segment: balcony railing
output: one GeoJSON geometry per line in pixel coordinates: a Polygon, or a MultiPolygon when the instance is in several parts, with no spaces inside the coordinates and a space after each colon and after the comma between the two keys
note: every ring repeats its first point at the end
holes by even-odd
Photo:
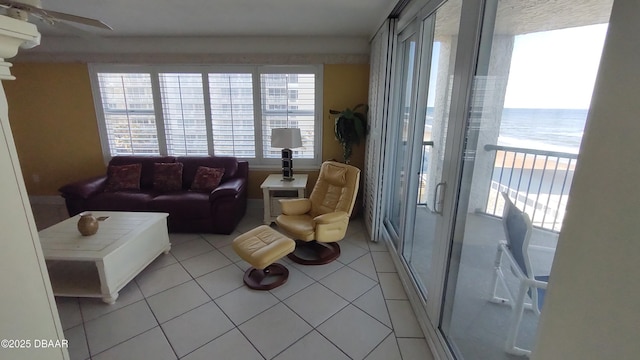
{"type": "Polygon", "coordinates": [[[488,194],[488,198],[485,213],[501,217],[504,204],[499,192],[507,192],[516,205],[530,216],[534,227],[560,232],[578,154],[492,145],[485,145],[484,150],[494,153],[494,164],[488,194]]]}

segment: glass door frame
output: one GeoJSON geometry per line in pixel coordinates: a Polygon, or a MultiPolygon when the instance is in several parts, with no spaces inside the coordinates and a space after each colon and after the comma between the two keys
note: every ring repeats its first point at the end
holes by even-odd
{"type": "MultiPolygon", "coordinates": [[[[477,35],[470,36],[460,33],[456,47],[456,55],[451,103],[449,113],[445,155],[441,181],[446,184],[440,199],[443,219],[437,227],[434,244],[432,269],[435,281],[427,290],[429,301],[421,293],[411,296],[414,306],[422,306],[426,313],[427,319],[438,338],[443,339],[435,330],[439,327],[447,270],[448,260],[455,213],[455,201],[457,197],[457,183],[449,179],[456,179],[460,169],[462,148],[472,76],[475,70],[476,48],[477,35]],[[460,48],[461,44],[467,46],[466,50],[460,48]]],[[[424,41],[432,42],[433,30],[429,33],[430,38],[426,39],[424,26],[426,20],[432,27],[435,23],[434,18],[428,20],[446,0],[429,1],[410,21],[405,21],[406,26],[399,32],[397,39],[396,64],[404,65],[405,58],[403,42],[414,34],[418,35],[416,59],[416,74],[412,87],[413,100],[410,111],[411,127],[415,129],[420,99],[424,97],[423,112],[426,112],[426,101],[428,89],[429,72],[420,66],[426,62],[429,71],[432,43],[425,50],[424,41]]],[[[406,220],[408,215],[415,215],[415,204],[405,203],[401,215],[404,222],[398,244],[393,239],[395,234],[390,234],[387,225],[382,226],[382,234],[394,245],[393,249],[399,262],[406,274],[404,281],[410,283],[416,290],[417,284],[402,255],[403,245],[402,240],[406,235],[414,233],[413,222],[406,220]]],[[[394,74],[396,79],[395,83],[391,114],[397,116],[400,104],[403,82],[403,69],[396,67],[394,74]]],[[[398,125],[390,129],[386,160],[385,169],[390,169],[396,154],[393,146],[398,140],[398,125]]],[[[471,24],[479,23],[478,12],[465,11],[465,8],[475,8],[464,4],[470,1],[465,0],[462,6],[460,24],[462,30],[471,18],[471,24]]],[[[388,221],[384,219],[390,208],[392,189],[389,181],[383,181],[385,198],[383,206],[383,223],[388,221]]],[[[409,182],[404,193],[404,200],[408,199],[409,192],[414,191],[417,200],[417,184],[409,182]]],[[[414,145],[417,137],[422,144],[422,133],[418,136],[415,131],[411,141],[414,145]]],[[[482,0],[471,0],[477,9],[482,0]]],[[[384,175],[387,179],[394,174],[388,173],[384,175]]],[[[415,168],[410,170],[417,173],[417,163],[415,168]]]]}
{"type": "MultiPolygon", "coordinates": [[[[412,22],[398,33],[396,41],[397,46],[396,53],[395,83],[393,87],[392,104],[390,113],[391,115],[391,120],[399,120],[397,116],[402,116],[404,86],[405,73],[406,49],[405,44],[412,36],[416,36],[416,44],[413,76],[411,90],[409,95],[411,99],[409,113],[409,128],[413,127],[413,119],[415,119],[417,78],[415,74],[419,64],[420,49],[419,24],[416,22],[412,22]]],[[[394,192],[390,185],[396,183],[390,179],[396,174],[388,172],[384,174],[384,178],[392,181],[383,181],[383,191],[385,201],[382,210],[382,233],[390,242],[400,254],[402,247],[402,239],[406,231],[406,224],[400,224],[398,234],[389,221],[387,214],[391,213],[393,204],[392,199],[394,192]]],[[[394,124],[398,126],[389,126],[388,140],[386,143],[387,149],[385,153],[385,169],[392,169],[395,173],[395,167],[393,163],[397,154],[397,144],[399,140],[399,134],[402,130],[400,124],[394,124]]],[[[406,206],[401,206],[400,213],[400,219],[406,219],[406,206]]],[[[401,197],[406,198],[408,182],[401,197]]],[[[405,166],[409,163],[405,158],[405,166]]]]}
{"type": "MultiPolygon", "coordinates": [[[[425,301],[417,289],[402,257],[402,243],[396,248],[386,226],[381,226],[381,235],[389,241],[393,253],[392,257],[398,268],[398,274],[405,285],[413,285],[413,288],[407,287],[407,295],[433,350],[442,358],[455,358],[440,328],[442,317],[445,310],[444,296],[446,291],[453,284],[448,284],[450,259],[454,257],[453,253],[462,250],[458,245],[462,239],[455,239],[453,235],[460,232],[454,230],[462,171],[464,144],[471,99],[472,85],[479,52],[480,38],[485,8],[485,0],[463,0],[462,5],[457,43],[455,45],[456,55],[450,105],[444,162],[441,181],[446,183],[446,189],[441,199],[443,220],[434,243],[433,253],[437,254],[431,268],[437,281],[433,284],[429,301],[425,301]]],[[[422,8],[402,15],[396,24],[403,29],[395,39],[399,50],[403,33],[412,26],[420,25],[422,21],[433,14],[446,0],[427,0],[422,8]]],[[[395,116],[399,102],[399,94],[401,90],[402,73],[395,68],[393,72],[394,83],[390,114],[395,116]]],[[[381,216],[383,221],[390,206],[391,191],[389,181],[385,181],[391,174],[385,173],[383,179],[383,200],[381,216]]],[[[385,169],[390,169],[395,150],[387,146],[387,151],[392,151],[385,156],[385,169]]],[[[386,144],[395,141],[398,129],[392,127],[386,144]]],[[[404,59],[404,54],[397,50],[395,64],[401,63],[404,59]]],[[[422,40],[417,44],[421,54],[422,40]]]]}
{"type": "Polygon", "coordinates": [[[462,166],[465,160],[464,147],[468,124],[473,82],[479,54],[480,38],[486,1],[482,0],[463,0],[462,5],[458,41],[456,45],[456,53],[449,119],[449,127],[446,137],[447,148],[444,154],[443,171],[443,180],[446,184],[446,190],[442,199],[442,215],[446,222],[443,226],[442,237],[434,245],[434,254],[438,254],[432,266],[439,271],[439,285],[433,287],[438,300],[427,303],[427,312],[441,345],[446,348],[441,350],[453,358],[448,345],[440,328],[445,305],[444,300],[446,289],[456,285],[448,284],[447,280],[450,276],[450,260],[461,251],[461,239],[456,239],[454,235],[460,233],[455,227],[461,224],[456,221],[462,170],[462,166]]]}
{"type": "MultiPolygon", "coordinates": [[[[397,249],[403,264],[407,270],[411,267],[404,257],[405,246],[411,246],[415,240],[415,229],[414,224],[416,216],[416,206],[418,198],[418,185],[420,180],[417,176],[421,163],[422,151],[417,151],[418,143],[421,150],[423,139],[425,118],[427,109],[427,98],[429,90],[429,85],[431,66],[431,60],[433,44],[432,40],[436,21],[432,15],[422,20],[416,20],[418,42],[420,51],[416,53],[415,90],[415,112],[410,127],[410,134],[414,135],[408,137],[407,142],[408,155],[406,159],[407,179],[405,195],[405,203],[403,207],[403,223],[402,240],[397,249]]],[[[411,277],[414,286],[423,290],[423,302],[426,302],[431,292],[428,286],[421,283],[412,272],[408,271],[411,277]]],[[[434,241],[438,238],[437,233],[433,233],[434,241]]]]}

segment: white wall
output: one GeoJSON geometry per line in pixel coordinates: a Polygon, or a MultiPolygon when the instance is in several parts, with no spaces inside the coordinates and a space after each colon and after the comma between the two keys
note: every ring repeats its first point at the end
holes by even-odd
{"type": "Polygon", "coordinates": [[[548,296],[542,315],[538,333],[539,337],[532,359],[640,359],[640,160],[640,35],[640,0],[615,0],[594,94],[565,219],[554,262],[548,296]]]}

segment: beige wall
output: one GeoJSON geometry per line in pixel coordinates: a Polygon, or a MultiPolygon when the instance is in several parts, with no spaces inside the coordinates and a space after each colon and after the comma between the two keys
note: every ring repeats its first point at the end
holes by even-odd
{"type": "MultiPolygon", "coordinates": [[[[69,182],[105,173],[93,102],[87,65],[79,63],[16,63],[12,71],[20,81],[6,83],[7,98],[10,104],[11,125],[29,195],[56,195],[59,187],[69,182]]],[[[324,66],[323,119],[323,148],[322,159],[342,159],[342,150],[333,133],[333,118],[329,118],[329,109],[341,109],[367,102],[369,69],[369,64],[339,64],[324,66]]],[[[261,198],[260,185],[267,175],[279,170],[272,171],[251,171],[249,193],[250,198],[261,198]]],[[[364,162],[364,145],[354,148],[352,164],[362,169],[364,162]]],[[[310,172],[309,186],[315,183],[316,172],[310,172]]]]}
{"type": "MultiPolygon", "coordinates": [[[[0,83],[0,190],[1,204],[0,229],[2,229],[2,250],[0,254],[0,286],[3,290],[0,311],[0,338],[28,340],[33,348],[35,346],[34,339],[43,339],[60,340],[65,338],[55,303],[33,216],[26,195],[26,191],[18,164],[17,154],[7,118],[7,103],[0,83]]],[[[68,350],[64,348],[33,349],[7,349],[3,347],[0,351],[0,359],[69,359],[68,350]]],[[[7,46],[8,40],[4,38],[2,45],[7,46]]]]}
{"type": "Polygon", "coordinates": [[[638,155],[640,151],[640,123],[639,119],[640,65],[640,3],[636,0],[615,0],[608,32],[572,188],[566,215],[558,243],[547,297],[539,326],[539,337],[532,359],[638,359],[640,352],[639,334],[640,326],[640,200],[638,155]]]}
{"type": "Polygon", "coordinates": [[[103,173],[105,169],[103,163],[87,67],[82,64],[14,64],[12,71],[19,80],[5,84],[8,101],[11,105],[9,111],[10,121],[28,193],[32,195],[52,195],[57,193],[57,188],[70,181],[103,173]]]}

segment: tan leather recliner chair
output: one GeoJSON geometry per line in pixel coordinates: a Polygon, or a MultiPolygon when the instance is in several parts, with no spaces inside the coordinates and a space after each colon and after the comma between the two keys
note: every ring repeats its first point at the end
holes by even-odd
{"type": "Polygon", "coordinates": [[[316,265],[325,264],[334,260],[340,255],[340,246],[335,242],[344,239],[359,187],[360,170],[353,166],[331,161],[322,163],[318,179],[309,198],[291,199],[280,200],[283,213],[275,219],[278,227],[285,233],[296,240],[296,250],[287,256],[292,260],[298,263],[308,265],[316,265]]]}

